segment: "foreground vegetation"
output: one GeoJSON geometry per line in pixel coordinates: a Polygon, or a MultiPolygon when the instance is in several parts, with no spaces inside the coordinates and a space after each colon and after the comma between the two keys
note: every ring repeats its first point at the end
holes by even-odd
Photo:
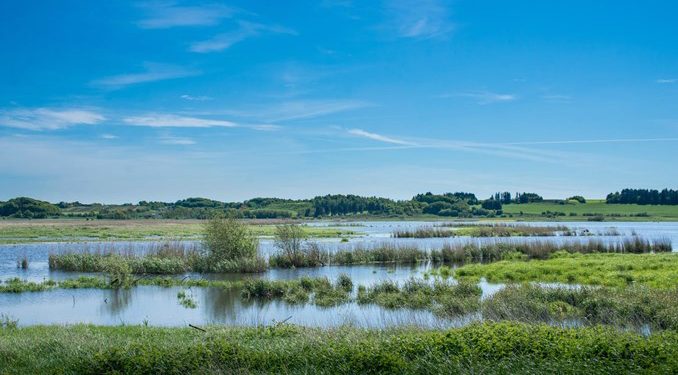
{"type": "Polygon", "coordinates": [[[636,284],[661,289],[669,289],[678,286],[678,255],[670,253],[661,254],[586,254],[559,252],[551,255],[548,259],[527,261],[519,260],[505,260],[487,264],[468,264],[458,268],[453,273],[456,278],[476,280],[484,278],[491,282],[528,282],[533,281],[622,287],[636,284]]]}
{"type": "Polygon", "coordinates": [[[191,328],[158,328],[138,326],[100,327],[81,325],[65,327],[49,326],[0,329],[0,369],[9,374],[40,373],[44,374],[69,373],[95,374],[110,373],[135,373],[142,374],[175,373],[420,373],[674,373],[678,368],[678,333],[664,332],[646,337],[602,328],[565,329],[540,325],[499,323],[495,324],[476,324],[457,329],[443,330],[402,329],[370,330],[347,328],[324,330],[284,325],[254,328],[203,327],[204,331],[191,328]]]}

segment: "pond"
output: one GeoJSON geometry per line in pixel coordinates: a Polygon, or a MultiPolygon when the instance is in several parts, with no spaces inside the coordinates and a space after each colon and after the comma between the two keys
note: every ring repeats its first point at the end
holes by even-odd
{"type": "MultiPolygon", "coordinates": [[[[0,312],[19,320],[19,325],[89,323],[102,325],[139,324],[174,326],[214,324],[245,325],[269,324],[286,320],[291,323],[310,326],[331,327],[347,324],[363,327],[384,327],[398,325],[414,325],[426,327],[450,327],[463,325],[481,318],[476,313],[454,319],[440,318],[427,311],[416,311],[404,309],[391,310],[374,305],[362,305],[352,302],[333,307],[321,307],[313,305],[293,305],[280,301],[245,301],[240,296],[239,291],[216,288],[196,288],[140,286],[125,290],[76,289],[15,294],[7,293],[0,294],[0,312]],[[186,308],[179,303],[176,295],[183,290],[197,303],[196,308],[186,308]]],[[[345,227],[365,233],[344,243],[340,238],[319,240],[327,251],[386,243],[414,245],[423,249],[435,249],[446,243],[477,241],[618,241],[634,235],[649,239],[668,238],[675,248],[678,243],[678,223],[532,223],[524,223],[529,225],[548,226],[564,225],[574,229],[604,233],[612,228],[619,232],[619,236],[486,238],[472,238],[466,237],[423,239],[410,238],[398,239],[389,237],[394,230],[413,229],[441,224],[439,222],[357,222],[345,227]]],[[[262,274],[233,274],[187,275],[194,278],[227,279],[264,278],[274,280],[294,279],[301,276],[324,277],[334,280],[341,274],[348,274],[356,285],[370,285],[385,280],[400,282],[413,278],[421,278],[432,265],[422,264],[414,266],[385,266],[381,265],[339,266],[293,269],[272,269],[262,274]]],[[[103,245],[94,243],[39,244],[0,245],[0,281],[14,277],[34,281],[73,278],[83,274],[70,272],[50,271],[47,259],[51,251],[96,251],[103,245]],[[17,269],[17,260],[25,256],[29,259],[29,270],[17,269]]],[[[145,242],[125,242],[105,245],[142,254],[153,243],[145,242]]],[[[503,285],[480,282],[484,298],[500,289],[503,285]]],[[[270,239],[261,239],[260,250],[265,256],[274,253],[275,249],[270,239]]],[[[312,222],[307,225],[320,225],[340,227],[346,223],[312,222]]]]}

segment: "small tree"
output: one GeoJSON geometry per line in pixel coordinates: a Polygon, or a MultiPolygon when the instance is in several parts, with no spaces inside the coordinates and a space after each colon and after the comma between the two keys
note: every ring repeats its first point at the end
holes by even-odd
{"type": "Polygon", "coordinates": [[[205,235],[203,241],[207,257],[210,262],[218,263],[224,261],[230,261],[246,259],[256,259],[258,255],[258,238],[254,236],[246,225],[238,221],[234,217],[225,218],[215,217],[206,224],[205,235]]]}
{"type": "Polygon", "coordinates": [[[290,263],[297,266],[300,263],[302,255],[302,246],[303,242],[306,238],[305,233],[301,226],[296,224],[284,224],[276,226],[274,244],[280,250],[283,256],[287,257],[290,263]]]}

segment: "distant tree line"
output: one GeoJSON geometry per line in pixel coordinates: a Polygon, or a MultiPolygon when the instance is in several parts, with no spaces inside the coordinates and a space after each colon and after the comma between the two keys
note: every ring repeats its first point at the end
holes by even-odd
{"type": "Polygon", "coordinates": [[[606,203],[613,204],[629,204],[652,205],[678,205],[678,190],[666,189],[661,190],[661,191],[653,189],[623,189],[622,191],[608,194],[606,198],[606,203]]]}

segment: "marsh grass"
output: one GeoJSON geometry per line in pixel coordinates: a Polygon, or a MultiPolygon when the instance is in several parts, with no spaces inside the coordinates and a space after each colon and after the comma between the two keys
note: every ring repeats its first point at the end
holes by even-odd
{"type": "Polygon", "coordinates": [[[49,267],[56,270],[82,272],[107,272],[112,264],[126,263],[129,267],[132,274],[181,274],[187,272],[236,272],[251,273],[262,272],[268,269],[267,262],[260,256],[231,259],[216,259],[208,257],[199,244],[182,242],[164,242],[149,245],[141,255],[130,248],[120,248],[112,244],[99,245],[93,248],[86,248],[76,252],[53,252],[49,254],[49,267]]]}
{"type": "Polygon", "coordinates": [[[326,278],[316,278],[304,277],[294,280],[269,280],[259,279],[247,281],[244,284],[241,291],[242,298],[246,300],[270,300],[279,299],[291,304],[297,304],[309,302],[319,306],[333,306],[348,302],[350,298],[350,294],[353,288],[352,280],[346,275],[340,275],[335,284],[333,284],[326,278]]]}
{"type": "Polygon", "coordinates": [[[62,326],[39,326],[5,330],[0,336],[0,368],[9,373],[80,373],[84,374],[123,373],[155,374],[160,373],[370,373],[455,373],[673,373],[678,366],[678,332],[667,332],[646,336],[599,327],[573,329],[514,323],[472,324],[459,329],[429,330],[411,328],[369,330],[346,327],[328,330],[298,327],[287,324],[252,328],[207,326],[204,333],[191,328],[166,328],[137,326],[101,327],[88,325],[62,326]]]}
{"type": "Polygon", "coordinates": [[[531,284],[512,284],[507,286],[483,301],[482,308],[483,318],[494,321],[505,320],[535,323],[552,323],[572,320],[584,325],[604,324],[624,328],[635,328],[648,326],[654,330],[678,330],[678,289],[661,290],[638,286],[623,288],[587,287],[547,287],[531,284]]]}
{"type": "Polygon", "coordinates": [[[374,304],[391,309],[403,308],[431,310],[436,315],[447,317],[455,317],[477,311],[480,306],[480,298],[482,291],[477,284],[465,282],[456,283],[445,280],[436,280],[432,283],[423,280],[411,279],[401,285],[393,281],[384,281],[368,288],[362,287],[358,288],[357,303],[362,304],[374,304]]]}
{"type": "Polygon", "coordinates": [[[551,254],[550,259],[525,261],[519,260],[507,260],[486,264],[467,264],[454,270],[454,276],[463,279],[477,280],[484,277],[491,282],[555,282],[588,285],[600,285],[618,287],[623,287],[633,285],[644,285],[658,289],[669,289],[678,285],[678,254],[667,253],[659,254],[631,254],[611,253],[607,254],[599,253],[590,254],[568,253],[563,251],[551,254]]]}

